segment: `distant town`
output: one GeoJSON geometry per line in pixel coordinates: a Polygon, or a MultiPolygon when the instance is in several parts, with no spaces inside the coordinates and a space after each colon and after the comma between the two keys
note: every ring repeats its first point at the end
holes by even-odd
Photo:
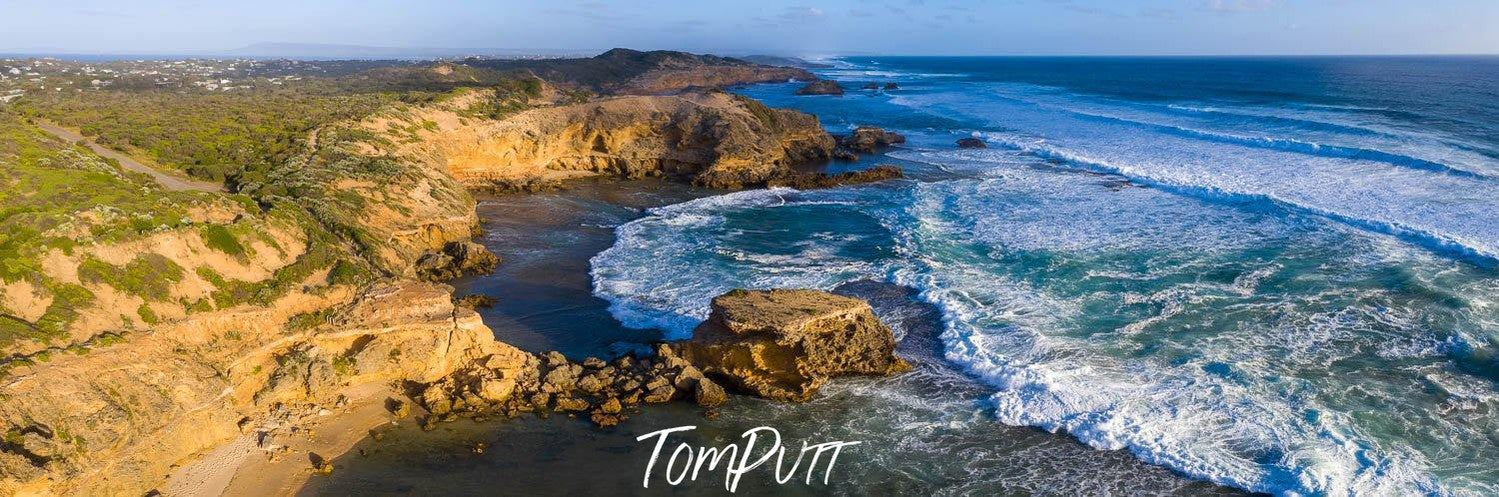
{"type": "MultiPolygon", "coordinates": [[[[8,103],[33,92],[82,92],[106,89],[146,90],[151,89],[210,92],[231,92],[278,86],[310,76],[342,76],[380,67],[393,67],[424,63],[416,60],[312,60],[239,58],[231,59],[208,59],[85,61],[46,57],[42,58],[0,58],[0,103],[8,103]]],[[[505,59],[539,59],[543,56],[518,56],[505,59]]]]}

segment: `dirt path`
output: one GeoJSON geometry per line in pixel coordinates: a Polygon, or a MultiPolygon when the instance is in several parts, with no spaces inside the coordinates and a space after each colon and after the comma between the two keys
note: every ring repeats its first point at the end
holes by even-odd
{"type": "Polygon", "coordinates": [[[74,131],[48,123],[36,123],[41,129],[61,139],[71,142],[82,142],[100,156],[116,160],[124,168],[131,171],[143,173],[151,176],[166,189],[176,191],[191,190],[213,192],[226,192],[222,184],[210,182],[189,180],[183,179],[163,173],[143,164],[124,154],[104,147],[74,131]]]}

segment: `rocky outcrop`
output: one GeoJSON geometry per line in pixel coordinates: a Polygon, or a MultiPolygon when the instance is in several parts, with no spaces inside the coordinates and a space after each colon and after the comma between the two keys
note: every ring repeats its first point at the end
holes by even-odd
{"type": "Polygon", "coordinates": [[[987,144],[981,139],[972,137],[966,137],[958,140],[956,143],[958,147],[967,149],[972,148],[987,148],[987,144]]]}
{"type": "MultiPolygon", "coordinates": [[[[828,160],[834,142],[814,116],[791,110],[770,108],[753,100],[720,92],[704,92],[670,96],[608,98],[588,103],[531,109],[497,121],[464,118],[461,98],[442,107],[418,109],[405,116],[396,127],[417,123],[434,123],[426,127],[416,126],[415,136],[392,150],[370,150],[370,154],[391,154],[447,172],[469,188],[510,190],[588,176],[628,178],[664,176],[715,188],[738,188],[761,185],[773,178],[787,174],[795,164],[828,160]]],[[[392,128],[391,117],[366,122],[365,128],[376,131],[392,128]]]]}
{"type": "Polygon", "coordinates": [[[872,168],[835,174],[821,173],[795,173],[773,179],[768,182],[766,186],[775,187],[787,187],[806,190],[807,189],[831,188],[836,186],[876,182],[905,177],[902,170],[898,166],[883,164],[872,168]]]}
{"type": "Polygon", "coordinates": [[[887,91],[899,89],[899,84],[892,82],[884,84],[883,89],[887,91]]]}
{"type": "Polygon", "coordinates": [[[859,126],[847,135],[837,137],[838,146],[857,152],[871,153],[892,145],[905,143],[906,138],[898,133],[886,131],[879,127],[867,126],[859,126]]]}
{"type": "Polygon", "coordinates": [[[841,97],[845,92],[841,85],[835,81],[831,80],[817,80],[806,85],[796,91],[796,95],[836,95],[841,97]]]}
{"type": "Polygon", "coordinates": [[[483,275],[492,273],[500,262],[499,258],[482,245],[469,240],[460,240],[447,243],[440,251],[429,251],[417,259],[415,269],[416,276],[421,279],[436,282],[452,280],[465,275],[483,275]]]}
{"type": "Polygon", "coordinates": [[[553,413],[581,416],[602,427],[614,426],[625,420],[642,405],[683,400],[692,401],[705,408],[717,407],[727,400],[724,390],[695,367],[678,357],[671,348],[662,344],[653,357],[639,358],[629,354],[609,361],[591,357],[574,363],[558,352],[505,356],[499,361],[477,362],[448,377],[422,386],[412,397],[427,411],[422,421],[424,429],[436,428],[437,423],[459,419],[513,418],[528,412],[543,416],[553,413]]]}
{"type": "Polygon", "coordinates": [[[643,404],[689,401],[709,411],[730,400],[725,385],[744,393],[777,400],[806,401],[831,378],[846,375],[887,375],[910,370],[909,364],[894,355],[894,334],[874,316],[869,305],[860,300],[812,290],[733,291],[714,299],[712,315],[695,332],[694,338],[685,342],[657,344],[649,358],[626,355],[610,361],[590,357],[574,363],[558,352],[539,354],[494,354],[412,391],[412,398],[426,410],[423,428],[435,428],[437,423],[462,418],[511,418],[527,413],[577,415],[605,428],[623,422],[643,404]]]}
{"type": "Polygon", "coordinates": [[[880,322],[867,302],[816,290],[777,290],[755,291],[736,290],[715,298],[709,318],[695,329],[693,339],[673,346],[683,359],[703,370],[709,377],[722,379],[737,390],[775,400],[806,401],[831,378],[844,375],[887,375],[909,370],[911,365],[894,355],[895,339],[890,329],[880,322]]]}

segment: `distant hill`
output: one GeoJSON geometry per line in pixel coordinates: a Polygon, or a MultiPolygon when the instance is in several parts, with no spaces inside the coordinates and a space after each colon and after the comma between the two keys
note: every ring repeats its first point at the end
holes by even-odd
{"type": "Polygon", "coordinates": [[[830,64],[820,63],[808,61],[804,59],[793,57],[766,55],[750,55],[748,56],[738,57],[742,60],[758,64],[770,66],[793,67],[807,69],[824,69],[834,67],[830,64]]]}
{"type": "Polygon", "coordinates": [[[740,59],[673,51],[644,51],[616,48],[590,58],[526,60],[466,60],[464,64],[503,71],[520,70],[529,71],[550,82],[583,87],[602,93],[668,93],[692,87],[723,87],[741,84],[784,81],[791,79],[810,80],[816,77],[804,69],[761,65],[740,59]]]}

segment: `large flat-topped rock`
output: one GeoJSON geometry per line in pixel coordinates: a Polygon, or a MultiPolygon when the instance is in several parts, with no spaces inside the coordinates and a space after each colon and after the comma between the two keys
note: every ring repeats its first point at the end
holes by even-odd
{"type": "Polygon", "coordinates": [[[856,318],[856,314],[873,312],[865,301],[816,290],[798,289],[773,289],[761,291],[734,290],[713,299],[710,317],[705,324],[716,324],[736,334],[767,333],[786,335],[799,335],[807,333],[821,333],[843,328],[842,323],[856,318]]]}
{"type": "Polygon", "coordinates": [[[909,364],[894,355],[895,341],[892,331],[877,319],[868,303],[861,300],[814,290],[735,290],[713,299],[711,316],[694,331],[694,338],[677,346],[687,361],[742,391],[770,399],[800,401],[808,400],[829,378],[845,375],[886,375],[910,370],[909,364]]]}

